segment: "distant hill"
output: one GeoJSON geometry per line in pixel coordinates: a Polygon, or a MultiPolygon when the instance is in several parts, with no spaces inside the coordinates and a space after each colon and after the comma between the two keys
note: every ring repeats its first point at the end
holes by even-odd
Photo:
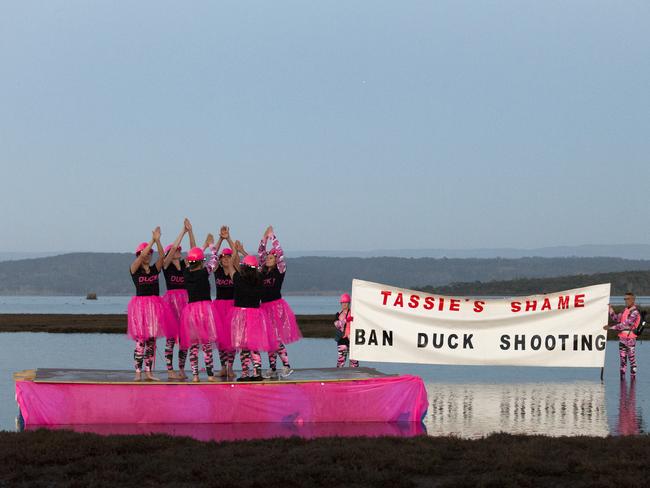
{"type": "MultiPolygon", "coordinates": [[[[352,278],[357,278],[405,287],[441,286],[463,282],[485,282],[509,280],[521,278],[545,278],[572,275],[586,275],[627,271],[650,271],[650,260],[629,260],[617,258],[539,258],[497,259],[365,258],[300,257],[287,259],[288,271],[284,289],[286,293],[309,294],[336,293],[350,289],[352,278]]],[[[129,253],[72,253],[54,257],[0,262],[0,295],[84,295],[89,292],[96,292],[100,295],[130,295],[134,291],[128,268],[133,256],[129,253]]]]}
{"type": "Polygon", "coordinates": [[[545,278],[527,278],[514,280],[483,282],[474,282],[454,283],[445,286],[427,287],[421,287],[423,291],[436,294],[468,296],[474,295],[483,296],[518,296],[536,294],[549,293],[603,283],[612,283],[611,295],[622,295],[628,291],[640,296],[650,296],[650,271],[627,271],[629,272],[586,274],[545,278]]]}
{"type": "Polygon", "coordinates": [[[343,257],[381,257],[385,256],[413,258],[429,257],[434,258],[502,258],[513,259],[525,257],[617,257],[627,259],[650,259],[650,244],[614,244],[612,245],[589,245],[544,247],[527,249],[515,248],[491,248],[457,249],[434,248],[424,249],[377,249],[365,251],[347,251],[343,250],[317,251],[292,251],[291,255],[295,257],[302,256],[343,257]]]}

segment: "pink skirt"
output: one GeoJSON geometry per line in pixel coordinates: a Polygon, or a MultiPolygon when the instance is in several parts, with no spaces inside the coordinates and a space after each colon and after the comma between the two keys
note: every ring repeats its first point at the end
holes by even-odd
{"type": "Polygon", "coordinates": [[[217,299],[213,301],[215,307],[220,321],[220,327],[218,330],[218,348],[223,351],[233,350],[234,348],[232,344],[231,327],[232,314],[234,310],[234,300],[217,299]]]}
{"type": "Polygon", "coordinates": [[[257,351],[273,351],[277,349],[277,345],[270,341],[267,322],[265,316],[259,308],[245,308],[235,307],[232,313],[231,328],[232,347],[235,349],[257,351]]]}
{"type": "Polygon", "coordinates": [[[181,314],[183,309],[188,303],[188,294],[186,290],[182,289],[175,289],[171,290],[168,290],[163,297],[163,301],[167,304],[177,320],[177,325],[175,330],[165,330],[165,336],[169,338],[175,337],[178,338],[179,332],[181,314]]]}
{"type": "Polygon", "coordinates": [[[269,325],[270,342],[287,344],[295,342],[301,339],[302,335],[293,312],[290,306],[283,298],[269,302],[262,303],[260,307],[269,325]]]}
{"type": "Polygon", "coordinates": [[[181,348],[186,349],[195,344],[213,344],[217,343],[219,324],[220,321],[216,310],[211,301],[204,300],[196,302],[188,303],[184,308],[181,315],[180,330],[180,342],[181,348]]]}
{"type": "Polygon", "coordinates": [[[127,333],[133,340],[142,341],[152,338],[164,336],[166,330],[171,330],[178,329],[178,323],[173,313],[165,302],[158,296],[134,296],[129,302],[127,309],[128,319],[128,326],[127,333]]]}

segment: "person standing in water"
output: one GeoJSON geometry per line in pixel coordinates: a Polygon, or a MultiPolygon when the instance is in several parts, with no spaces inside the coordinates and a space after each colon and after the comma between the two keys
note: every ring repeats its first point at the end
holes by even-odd
{"type": "Polygon", "coordinates": [[[218,260],[214,271],[214,275],[216,290],[216,298],[214,302],[220,321],[219,322],[222,328],[218,331],[218,343],[219,357],[221,365],[220,377],[234,378],[233,365],[235,357],[235,350],[232,345],[231,332],[231,319],[234,306],[234,284],[231,276],[234,271],[233,261],[232,259],[234,244],[231,240],[228,226],[222,226],[220,230],[220,237],[216,246],[214,246],[214,252],[218,254],[218,260]],[[228,242],[230,248],[225,248],[220,251],[220,247],[224,240],[228,242]]]}
{"type": "Polygon", "coordinates": [[[265,377],[274,378],[278,376],[276,369],[278,355],[283,363],[282,377],[287,377],[292,373],[285,344],[295,342],[302,338],[294,313],[288,303],[282,298],[281,291],[286,271],[286,265],[282,248],[274,232],[273,227],[269,226],[266,230],[259,245],[258,254],[259,261],[262,265],[262,278],[263,288],[260,307],[265,316],[269,329],[270,336],[269,341],[276,347],[268,353],[270,368],[265,377]],[[270,239],[272,248],[267,252],[267,245],[270,239]]]}
{"type": "Polygon", "coordinates": [[[270,351],[276,347],[270,343],[267,323],[264,315],[260,309],[260,303],[262,292],[262,277],[258,270],[258,261],[256,257],[249,255],[245,257],[240,266],[239,259],[239,251],[244,249],[241,243],[236,242],[232,260],[233,268],[230,275],[234,285],[234,308],[232,312],[231,326],[232,330],[232,347],[239,350],[243,373],[237,381],[262,381],[260,351],[270,351]],[[252,362],[253,375],[249,376],[249,362],[252,362]]]}
{"type": "Polygon", "coordinates": [[[627,292],[624,297],[625,303],[625,308],[622,313],[616,314],[613,308],[609,307],[610,319],[616,323],[612,326],[605,325],[604,329],[610,329],[619,331],[618,337],[619,341],[620,373],[621,379],[625,379],[628,359],[630,363],[630,373],[632,378],[636,377],[637,370],[636,353],[636,337],[635,331],[639,325],[641,320],[641,316],[635,302],[635,296],[632,292],[627,292]]]}
{"type": "MultiPolygon", "coordinates": [[[[180,339],[181,347],[189,350],[193,378],[193,382],[199,382],[198,349],[202,346],[208,381],[216,381],[213,370],[212,345],[218,342],[219,318],[211,299],[209,277],[213,270],[210,265],[204,266],[205,257],[203,249],[198,247],[193,247],[188,253],[186,260],[186,267],[184,271],[185,284],[188,294],[188,303],[182,312],[181,318],[180,339]]],[[[207,245],[213,244],[213,239],[210,234],[206,240],[207,245]]]]}
{"type": "MultiPolygon", "coordinates": [[[[340,296],[341,310],[335,315],[336,319],[334,325],[336,328],[336,335],[335,339],[338,346],[338,351],[337,368],[344,367],[349,354],[349,348],[350,344],[349,340],[351,323],[353,319],[351,313],[350,307],[351,299],[349,294],[346,293],[340,296]]],[[[349,359],[349,367],[355,368],[359,367],[359,362],[355,360],[349,359]]]]}
{"type": "Polygon", "coordinates": [[[182,249],[180,244],[184,236],[190,229],[189,219],[185,219],[182,231],[174,242],[165,248],[165,256],[163,264],[163,272],[167,290],[162,299],[167,303],[177,319],[176,330],[165,330],[166,341],[165,352],[165,359],[169,379],[186,379],[187,377],[184,372],[187,350],[180,347],[179,338],[180,319],[183,308],[188,304],[188,296],[185,286],[184,271],[186,266],[181,253],[182,249]],[[179,343],[178,361],[179,365],[179,373],[175,374],[173,366],[173,354],[174,346],[179,343]]]}
{"type": "Polygon", "coordinates": [[[128,335],[137,342],[134,351],[135,371],[135,381],[140,381],[142,377],[142,367],[144,362],[145,379],[149,381],[158,381],[152,371],[154,361],[156,338],[163,335],[165,330],[171,330],[176,327],[175,318],[165,303],[159,295],[159,274],[163,266],[164,252],[160,240],[161,234],[160,227],[156,227],[152,233],[152,238],[150,242],[144,242],[137,246],[135,253],[136,257],[130,266],[130,274],[136,289],[136,295],[130,301],[127,308],[128,328],[128,335]],[[155,243],[158,251],[158,260],[151,266],[152,248],[155,243]]]}

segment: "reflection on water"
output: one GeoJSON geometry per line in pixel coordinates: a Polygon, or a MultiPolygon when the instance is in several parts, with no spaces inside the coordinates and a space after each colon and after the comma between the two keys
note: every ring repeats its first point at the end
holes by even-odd
{"type": "Polygon", "coordinates": [[[636,398],[636,380],[631,380],[629,384],[625,380],[621,380],[620,385],[619,407],[617,429],[616,433],[619,435],[637,435],[642,433],[642,420],[640,412],[637,411],[636,398]]]}
{"type": "Polygon", "coordinates": [[[472,384],[442,384],[430,383],[426,385],[430,403],[425,422],[429,435],[451,435],[468,438],[480,437],[496,432],[505,432],[515,434],[543,434],[553,436],[573,436],[577,435],[608,436],[608,428],[604,385],[598,382],[577,382],[573,383],[472,384]]]}
{"type": "Polygon", "coordinates": [[[40,428],[45,428],[55,430],[71,430],[76,432],[93,433],[104,435],[126,435],[165,434],[175,436],[184,436],[203,441],[233,441],[238,440],[298,437],[309,439],[323,437],[354,437],[358,436],[369,437],[389,436],[396,437],[413,437],[427,434],[424,425],[418,422],[390,423],[368,423],[271,423],[213,424],[166,424],[90,425],[28,426],[25,430],[36,430],[40,428]]]}

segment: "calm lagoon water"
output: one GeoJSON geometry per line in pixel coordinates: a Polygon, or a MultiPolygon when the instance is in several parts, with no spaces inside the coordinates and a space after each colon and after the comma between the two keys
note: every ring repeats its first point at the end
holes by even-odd
{"type": "MultiPolygon", "coordinates": [[[[266,426],[269,435],[339,435],[372,434],[411,435],[425,432],[429,435],[455,435],[465,437],[479,437],[494,432],[558,435],[591,435],[598,436],[645,433],[648,426],[643,413],[650,411],[650,343],[638,345],[639,376],[634,384],[620,382],[617,367],[617,342],[608,342],[604,383],[599,380],[600,370],[592,368],[536,368],[453,366],[363,363],[387,373],[407,373],[422,376],[428,392],[429,406],[423,427],[400,432],[398,427],[382,425],[348,426],[343,425],[305,426],[303,433],[290,427],[266,426]]],[[[52,368],[129,369],[132,363],[133,343],[124,336],[103,334],[0,333],[0,430],[14,430],[17,411],[12,373],[23,369],[52,368]]],[[[306,339],[288,346],[292,367],[333,367],[336,361],[336,343],[329,339],[306,339]]],[[[223,426],[198,426],[201,435],[177,426],[151,430],[209,438],[226,439],[250,436],[243,427],[223,426]]],[[[157,369],[163,377],[164,361],[162,355],[164,343],[158,345],[157,369]]],[[[121,432],[116,426],[106,432],[121,432]]],[[[143,427],[142,432],[151,431],[143,427]]]]}

